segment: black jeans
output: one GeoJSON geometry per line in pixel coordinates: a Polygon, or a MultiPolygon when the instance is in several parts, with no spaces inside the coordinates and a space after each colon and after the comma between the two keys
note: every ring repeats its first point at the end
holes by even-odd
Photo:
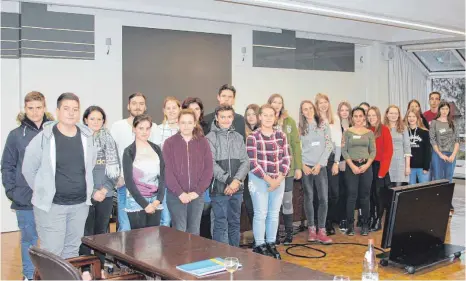
{"type": "Polygon", "coordinates": [[[332,222],[338,222],[339,220],[339,208],[338,204],[339,200],[339,188],[340,190],[339,183],[339,174],[333,175],[332,176],[332,172],[333,162],[329,162],[327,166],[328,188],[328,211],[327,220],[331,221],[332,222]]]}
{"type": "MultiPolygon", "coordinates": [[[[107,197],[101,202],[99,202],[92,200],[92,206],[89,207],[89,213],[85,224],[84,235],[85,236],[100,234],[103,234],[107,232],[109,221],[113,206],[113,197],[107,197]]],[[[79,255],[91,255],[91,249],[83,244],[80,245],[79,255]]],[[[97,255],[101,262],[101,269],[104,269],[105,259],[105,254],[97,251],[94,251],[96,255],[97,255]]],[[[89,267],[83,267],[82,270],[85,271],[89,271],[89,267]]]]}
{"type": "MultiPolygon", "coordinates": [[[[350,167],[347,165],[345,172],[345,176],[348,189],[347,190],[347,199],[346,214],[348,223],[354,223],[354,212],[356,204],[358,198],[362,212],[362,216],[363,222],[367,223],[370,215],[370,194],[373,174],[371,165],[363,174],[354,174],[350,167]]],[[[356,164],[356,166],[360,166],[363,164],[356,164]]]]}
{"type": "Polygon", "coordinates": [[[137,229],[155,226],[159,226],[160,224],[161,215],[161,211],[157,210],[155,213],[151,214],[146,213],[144,209],[140,211],[134,212],[127,212],[131,227],[132,230],[137,229]]]}
{"type": "Polygon", "coordinates": [[[387,192],[391,185],[390,177],[388,171],[384,178],[379,178],[378,176],[380,168],[380,161],[374,161],[372,165],[373,174],[373,178],[371,187],[370,208],[370,213],[371,217],[376,218],[382,218],[384,210],[387,208],[388,201],[387,200],[387,192]]]}
{"type": "MultiPolygon", "coordinates": [[[[338,218],[341,222],[341,220],[345,220],[347,219],[346,214],[347,192],[347,185],[345,177],[345,171],[339,171],[339,196],[337,212],[338,214],[338,218]]],[[[346,165],[345,169],[349,169],[350,168],[346,165]]]]}
{"type": "Polygon", "coordinates": [[[252,228],[254,213],[253,205],[251,197],[249,190],[248,179],[248,177],[247,176],[244,182],[244,186],[243,199],[245,206],[248,218],[252,228]]]}

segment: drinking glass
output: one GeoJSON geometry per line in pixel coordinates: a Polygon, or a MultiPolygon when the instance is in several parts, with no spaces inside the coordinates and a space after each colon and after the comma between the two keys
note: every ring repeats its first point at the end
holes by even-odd
{"type": "Polygon", "coordinates": [[[224,264],[225,268],[230,274],[230,280],[233,280],[233,273],[237,270],[239,266],[239,262],[238,258],[232,257],[228,257],[224,259],[224,264]]]}
{"type": "Polygon", "coordinates": [[[333,280],[336,281],[350,281],[350,278],[347,276],[341,275],[338,275],[334,276],[333,280]]]}

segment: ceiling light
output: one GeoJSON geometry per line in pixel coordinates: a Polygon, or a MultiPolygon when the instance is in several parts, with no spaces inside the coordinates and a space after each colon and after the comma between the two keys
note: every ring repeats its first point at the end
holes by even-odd
{"type": "Polygon", "coordinates": [[[261,47],[270,48],[281,49],[296,50],[296,47],[289,47],[281,46],[265,45],[255,44],[252,46],[257,47],[261,47]]]}

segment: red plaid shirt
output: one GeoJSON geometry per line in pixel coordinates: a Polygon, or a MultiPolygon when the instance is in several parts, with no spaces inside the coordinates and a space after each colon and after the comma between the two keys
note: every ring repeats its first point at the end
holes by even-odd
{"type": "Polygon", "coordinates": [[[290,169],[290,164],[291,160],[289,152],[289,147],[286,136],[283,132],[274,130],[274,133],[269,137],[262,134],[260,128],[248,136],[246,143],[247,151],[250,161],[250,171],[259,178],[264,178],[265,174],[273,178],[277,178],[281,172],[285,176],[287,175],[290,169]]]}

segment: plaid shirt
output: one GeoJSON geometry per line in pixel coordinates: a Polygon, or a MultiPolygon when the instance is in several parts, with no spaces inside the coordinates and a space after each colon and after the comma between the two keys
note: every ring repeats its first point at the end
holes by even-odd
{"type": "Polygon", "coordinates": [[[275,130],[273,134],[269,137],[262,135],[260,128],[249,135],[246,142],[247,150],[250,162],[250,171],[259,178],[264,178],[265,174],[273,178],[277,178],[281,172],[285,176],[287,175],[290,169],[291,158],[289,152],[289,147],[286,136],[283,132],[275,130]]]}

